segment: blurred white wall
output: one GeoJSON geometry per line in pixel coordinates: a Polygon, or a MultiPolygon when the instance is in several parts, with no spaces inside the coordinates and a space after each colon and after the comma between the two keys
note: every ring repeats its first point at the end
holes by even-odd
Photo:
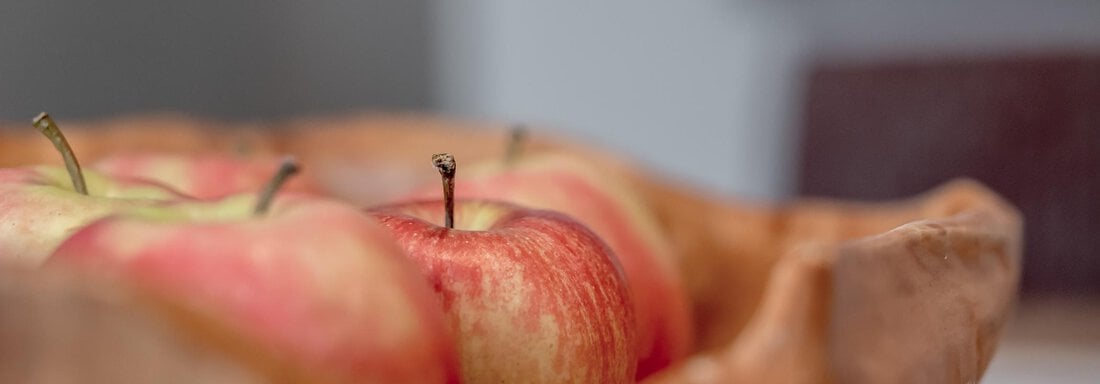
{"type": "Polygon", "coordinates": [[[433,3],[437,38],[437,101],[443,110],[461,115],[503,118],[553,126],[571,135],[622,150],[668,173],[717,190],[758,198],[783,197],[793,190],[793,134],[798,114],[798,89],[806,35],[795,13],[780,5],[718,1],[674,2],[581,1],[523,2],[483,0],[433,3]]]}
{"type": "Polygon", "coordinates": [[[513,2],[498,0],[457,2],[433,1],[436,54],[436,101],[441,109],[453,113],[549,124],[575,136],[586,137],[641,158],[660,169],[721,191],[759,198],[784,198],[792,193],[796,171],[800,98],[805,72],[813,63],[915,59],[970,58],[1002,55],[1094,51],[1100,46],[1100,0],[1012,0],[869,2],[852,0],[792,1],[697,1],[513,2]]]}

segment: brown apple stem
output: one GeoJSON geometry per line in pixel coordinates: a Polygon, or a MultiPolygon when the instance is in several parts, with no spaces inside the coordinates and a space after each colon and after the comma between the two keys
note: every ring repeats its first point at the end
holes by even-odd
{"type": "Polygon", "coordinates": [[[454,181],[456,170],[456,163],[454,157],[448,153],[440,153],[432,155],[432,162],[441,175],[443,188],[445,209],[445,226],[450,229],[454,229],[454,181]]]}
{"type": "Polygon", "coordinates": [[[263,189],[260,194],[254,209],[254,215],[259,216],[266,214],[276,194],[289,178],[300,171],[300,167],[295,158],[288,156],[282,160],[281,165],[272,178],[263,189]]]}
{"type": "Polygon", "coordinates": [[[46,112],[42,112],[32,120],[33,125],[44,135],[51,141],[57,150],[62,156],[67,170],[72,182],[75,191],[84,195],[88,194],[84,177],[80,166],[71,147],[63,134],[54,121],[46,112]]]}
{"type": "Polygon", "coordinates": [[[517,161],[522,152],[523,145],[527,140],[528,132],[526,127],[520,123],[512,127],[510,131],[510,135],[506,149],[504,161],[506,165],[512,165],[517,161]]]}

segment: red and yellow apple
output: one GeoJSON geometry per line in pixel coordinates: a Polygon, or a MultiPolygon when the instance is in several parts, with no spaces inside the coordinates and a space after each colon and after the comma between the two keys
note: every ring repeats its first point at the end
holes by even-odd
{"type": "Polygon", "coordinates": [[[161,204],[165,201],[184,199],[183,195],[167,187],[149,182],[115,179],[96,172],[83,172],[63,136],[48,115],[42,113],[33,123],[52,141],[65,159],[66,167],[44,166],[0,169],[0,215],[3,219],[0,225],[0,262],[9,262],[26,266],[37,266],[71,233],[82,226],[104,216],[138,206],[161,204]]]}
{"type": "Polygon", "coordinates": [[[251,339],[237,333],[219,319],[178,302],[116,280],[50,268],[38,269],[6,268],[0,265],[0,346],[0,383],[110,383],[114,384],[171,383],[236,384],[248,383],[333,384],[342,382],[329,377],[329,373],[306,369],[294,361],[277,357],[251,339]]]}
{"type": "MultiPolygon", "coordinates": [[[[638,331],[638,379],[643,378],[686,356],[691,350],[693,333],[690,303],[676,266],[673,252],[647,208],[616,174],[604,175],[577,157],[562,153],[526,155],[503,162],[497,160],[476,165],[455,183],[455,194],[462,199],[485,199],[506,201],[524,206],[561,212],[584,224],[608,244],[623,267],[633,298],[638,331]]],[[[422,191],[414,196],[421,198],[439,194],[436,187],[422,191]]]]}
{"type": "MultiPolygon", "coordinates": [[[[633,383],[637,362],[635,318],[629,290],[617,261],[610,249],[593,233],[581,224],[559,213],[529,209],[501,202],[428,200],[375,208],[368,211],[385,225],[433,285],[457,339],[464,383],[524,382],[529,383],[633,383]]],[[[449,167],[442,166],[440,172],[453,171],[453,158],[449,167]]]]}
{"type": "Polygon", "coordinates": [[[235,330],[256,340],[281,357],[300,362],[309,368],[357,382],[398,382],[441,383],[458,381],[458,364],[454,345],[442,313],[427,283],[393,241],[387,231],[354,208],[341,203],[302,196],[280,197],[266,214],[254,195],[240,195],[213,202],[189,202],[134,211],[127,214],[104,218],[81,229],[59,247],[47,265],[120,278],[180,300],[227,321],[235,330]]]}

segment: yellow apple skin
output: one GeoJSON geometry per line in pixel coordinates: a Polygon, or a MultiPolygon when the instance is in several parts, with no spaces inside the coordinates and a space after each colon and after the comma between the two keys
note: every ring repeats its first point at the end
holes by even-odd
{"type": "Polygon", "coordinates": [[[458,364],[453,341],[445,325],[443,314],[424,278],[383,228],[355,208],[341,203],[304,196],[281,196],[265,216],[253,217],[254,196],[242,195],[215,202],[192,202],[104,218],[80,230],[59,247],[47,265],[125,279],[191,305],[228,322],[237,331],[256,340],[281,357],[300,362],[312,370],[329,373],[358,383],[453,383],[458,381],[458,364]]]}
{"type": "Polygon", "coordinates": [[[139,206],[162,204],[167,201],[188,199],[184,195],[167,187],[149,182],[130,180],[117,180],[93,171],[83,172],[89,194],[83,195],[74,190],[69,176],[65,168],[49,166],[0,169],[0,263],[12,263],[25,266],[39,266],[61,242],[80,227],[105,216],[139,206]]]}

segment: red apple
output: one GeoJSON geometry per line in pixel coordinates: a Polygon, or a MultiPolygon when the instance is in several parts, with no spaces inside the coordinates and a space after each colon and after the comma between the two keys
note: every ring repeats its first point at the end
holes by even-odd
{"type": "Polygon", "coordinates": [[[252,340],[235,332],[218,319],[177,302],[127,284],[97,276],[68,273],[52,268],[30,270],[0,267],[0,346],[0,383],[109,383],[113,384],[164,383],[240,384],[245,383],[338,383],[323,372],[306,370],[293,361],[276,357],[252,340]]]}
{"type": "MultiPolygon", "coordinates": [[[[513,144],[509,162],[494,161],[476,166],[461,180],[456,181],[455,192],[460,198],[501,200],[533,208],[553,210],[566,214],[587,226],[608,244],[622,265],[633,296],[638,330],[638,380],[645,377],[688,355],[692,346],[692,318],[688,295],[676,267],[673,252],[655,220],[635,192],[626,187],[627,183],[611,175],[603,175],[576,157],[565,154],[545,154],[517,157],[513,144]]],[[[415,196],[422,198],[439,192],[425,190],[415,196]]]]}
{"type": "MultiPolygon", "coordinates": [[[[155,153],[121,153],[111,155],[95,163],[93,168],[112,176],[122,178],[135,178],[151,180],[169,186],[186,194],[201,199],[212,199],[259,189],[276,170],[279,165],[279,159],[270,156],[254,157],[237,157],[225,154],[211,153],[185,155],[181,154],[155,153]]],[[[311,180],[300,175],[287,183],[284,189],[288,192],[307,192],[314,193],[320,190],[311,180]]]]}
{"type": "Polygon", "coordinates": [[[0,214],[4,218],[0,227],[0,261],[30,266],[38,265],[69,235],[78,228],[99,218],[134,207],[160,204],[165,201],[184,199],[183,195],[169,188],[149,182],[115,179],[96,172],[82,172],[76,159],[61,133],[48,115],[42,114],[34,120],[34,125],[53,141],[65,160],[68,169],[50,166],[0,169],[0,214]]]}
{"type": "MultiPolygon", "coordinates": [[[[530,383],[633,383],[637,360],[635,320],[629,291],[614,254],[595,234],[581,224],[559,213],[529,209],[506,203],[485,201],[455,201],[443,200],[412,202],[369,210],[383,223],[427,276],[441,299],[452,330],[456,334],[464,381],[471,383],[523,382],[530,383]]],[[[445,175],[444,186],[450,185],[447,174],[453,177],[453,158],[437,156],[437,165],[445,175]]]]}
{"type": "Polygon", "coordinates": [[[458,361],[443,315],[427,283],[383,228],[349,205],[312,197],[288,196],[280,199],[265,215],[266,199],[243,194],[214,202],[181,203],[102,219],[80,230],[61,245],[50,260],[50,266],[67,266],[91,273],[100,273],[125,279],[186,302],[223,318],[243,333],[262,342],[270,350],[320,372],[328,372],[355,382],[406,382],[429,383],[458,382],[458,361]]]}

